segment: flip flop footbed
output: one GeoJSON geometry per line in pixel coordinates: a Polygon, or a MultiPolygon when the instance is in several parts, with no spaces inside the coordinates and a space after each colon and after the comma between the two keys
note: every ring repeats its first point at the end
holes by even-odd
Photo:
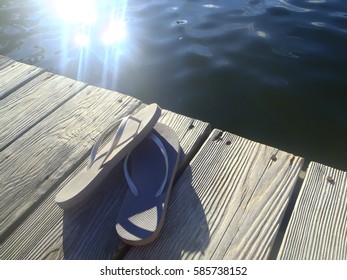
{"type": "Polygon", "coordinates": [[[116,165],[137,145],[149,134],[158,120],[161,114],[161,108],[156,104],[152,104],[147,106],[136,114],[125,121],[119,134],[118,141],[113,150],[109,153],[113,138],[103,149],[96,154],[96,155],[91,166],[85,168],[69,181],[57,195],[55,200],[62,209],[70,208],[80,203],[90,196],[98,187],[116,165]]]}
{"type": "Polygon", "coordinates": [[[133,183],[136,187],[138,192],[136,196],[129,188],[122,204],[121,208],[118,214],[118,220],[116,225],[116,229],[121,239],[126,243],[133,245],[144,245],[154,240],[158,235],[163,225],[166,211],[173,181],[177,168],[179,158],[180,148],[179,142],[176,133],[166,125],[158,123],[154,128],[153,133],[161,142],[167,156],[167,163],[162,152],[156,143],[149,137],[143,140],[129,155],[126,167],[133,183]],[[158,190],[167,176],[162,192],[158,195],[158,190]]]}

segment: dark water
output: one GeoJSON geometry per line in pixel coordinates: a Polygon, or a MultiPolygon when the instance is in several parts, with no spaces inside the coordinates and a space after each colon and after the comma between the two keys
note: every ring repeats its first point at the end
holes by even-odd
{"type": "Polygon", "coordinates": [[[157,102],[164,108],[209,122],[215,127],[303,156],[308,161],[313,160],[347,171],[347,0],[296,0],[164,1],[142,1],[138,0],[120,1],[97,1],[97,5],[89,9],[89,0],[82,1],[83,5],[76,7],[71,0],[63,10],[71,13],[65,21],[58,16],[54,1],[43,0],[9,1],[0,0],[0,53],[17,60],[45,68],[50,71],[128,94],[148,103],[157,102]],[[117,19],[118,29],[113,32],[123,36],[107,46],[102,41],[102,37],[111,19],[117,19]],[[96,17],[92,25],[79,22],[85,15],[89,21],[96,17]],[[79,40],[79,45],[75,40],[79,33],[79,40]]]}

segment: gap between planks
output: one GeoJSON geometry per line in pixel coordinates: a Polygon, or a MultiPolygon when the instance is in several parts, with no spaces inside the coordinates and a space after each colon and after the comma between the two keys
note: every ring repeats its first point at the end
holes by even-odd
{"type": "Polygon", "coordinates": [[[87,87],[87,84],[76,81],[50,73],[42,73],[14,91],[6,98],[0,101],[0,115],[7,116],[1,119],[0,136],[0,151],[3,150],[19,138],[25,133],[55,111],[70,99],[87,87]]]}
{"type": "Polygon", "coordinates": [[[0,68],[0,73],[1,77],[0,84],[0,101],[7,97],[12,93],[27,83],[31,80],[43,73],[44,73],[44,69],[18,62],[12,60],[6,61],[6,58],[0,56],[1,60],[5,61],[0,68]]]}
{"type": "Polygon", "coordinates": [[[316,162],[310,162],[305,179],[297,200],[278,255],[278,259],[297,260],[334,260],[338,259],[347,260],[347,172],[335,169],[316,162]]]}

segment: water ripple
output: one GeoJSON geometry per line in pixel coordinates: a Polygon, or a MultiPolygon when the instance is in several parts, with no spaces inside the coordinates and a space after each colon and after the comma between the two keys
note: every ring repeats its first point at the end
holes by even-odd
{"type": "Polygon", "coordinates": [[[210,48],[200,45],[195,44],[190,46],[190,50],[194,53],[200,55],[204,57],[212,57],[213,55],[211,51],[208,49],[210,48]]]}
{"type": "MultiPolygon", "coordinates": [[[[128,31],[126,42],[113,48],[104,47],[98,40],[98,28],[91,29],[92,47],[81,49],[72,44],[70,39],[76,27],[63,25],[53,17],[51,5],[39,5],[42,1],[4,0],[0,9],[0,54],[40,66],[60,74],[80,79],[88,83],[113,89],[136,97],[147,103],[156,102],[168,109],[211,122],[213,126],[228,130],[250,138],[285,148],[304,157],[306,153],[317,158],[331,145],[346,153],[335,153],[334,160],[344,165],[347,154],[344,144],[347,137],[347,112],[344,107],[347,101],[347,70],[345,65],[347,58],[345,48],[347,44],[347,2],[343,0],[330,1],[318,0],[249,0],[217,1],[205,0],[199,1],[177,0],[127,1],[123,11],[128,31]],[[328,117],[332,128],[331,133],[334,137],[323,137],[318,124],[327,123],[328,117]],[[333,139],[344,139],[339,146],[333,139]],[[299,134],[301,141],[296,141],[299,134]]],[[[101,21],[109,16],[116,0],[97,1],[101,21]]]]}

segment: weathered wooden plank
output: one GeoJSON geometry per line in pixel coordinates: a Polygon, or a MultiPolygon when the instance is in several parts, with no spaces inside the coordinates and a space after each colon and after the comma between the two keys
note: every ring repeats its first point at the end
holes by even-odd
{"type": "Polygon", "coordinates": [[[5,56],[1,55],[0,56],[0,65],[4,63],[6,63],[10,61],[14,61],[13,60],[5,56]]]}
{"type": "Polygon", "coordinates": [[[304,159],[270,147],[228,133],[224,133],[215,129],[174,186],[163,231],[155,242],[149,245],[141,247],[132,247],[126,255],[124,259],[266,259],[269,254],[299,172],[304,159]]]}
{"type": "Polygon", "coordinates": [[[13,63],[15,62],[11,59],[4,56],[0,55],[0,69],[4,68],[13,63]]]}
{"type": "Polygon", "coordinates": [[[347,259],[347,173],[312,161],[309,165],[307,172],[290,220],[278,255],[278,259],[303,259],[310,260],[317,259],[324,260],[347,259]]]}
{"type": "Polygon", "coordinates": [[[207,138],[211,131],[211,127],[208,123],[185,116],[178,114],[172,112],[167,110],[163,110],[163,114],[159,121],[166,124],[172,128],[178,135],[181,147],[181,153],[180,164],[177,173],[179,176],[187,166],[193,157],[207,138]]]}
{"type": "Polygon", "coordinates": [[[5,62],[10,60],[11,59],[5,56],[1,55],[0,56],[0,64],[4,63],[5,62]]]}
{"type": "Polygon", "coordinates": [[[6,62],[6,58],[3,58],[5,63],[6,67],[0,69],[0,100],[4,99],[7,96],[20,87],[38,75],[43,72],[43,69],[17,62],[10,63],[6,62]]]}
{"type": "Polygon", "coordinates": [[[7,98],[0,100],[0,152],[4,149],[28,130],[38,123],[86,86],[86,84],[79,82],[60,76],[49,73],[44,73],[35,78],[16,90],[7,98]]]}
{"type": "MultiPolygon", "coordinates": [[[[3,244],[4,259],[110,259],[121,243],[115,231],[115,225],[118,211],[127,187],[123,175],[123,167],[121,163],[104,183],[104,185],[96,195],[84,205],[63,211],[54,202],[55,195],[68,180],[62,183],[18,228],[3,244]]],[[[164,110],[160,122],[166,123],[177,132],[183,151],[183,156],[181,160],[181,167],[187,164],[186,159],[191,158],[210,133],[210,125],[206,123],[164,110]]],[[[70,178],[84,166],[85,162],[70,176],[70,178]]]]}
{"type": "Polygon", "coordinates": [[[81,162],[87,155],[95,138],[111,123],[136,109],[141,104],[138,100],[121,94],[89,86],[60,107],[46,118],[32,128],[0,153],[0,195],[2,199],[0,207],[0,241],[4,240],[26,215],[37,206],[48,193],[56,188],[81,162]]]}

